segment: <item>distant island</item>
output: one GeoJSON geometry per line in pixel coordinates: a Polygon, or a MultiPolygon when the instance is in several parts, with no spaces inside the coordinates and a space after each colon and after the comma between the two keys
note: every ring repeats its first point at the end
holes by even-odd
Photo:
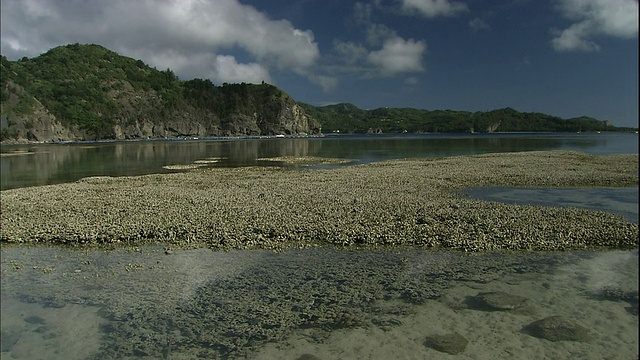
{"type": "Polygon", "coordinates": [[[477,112],[446,110],[428,110],[409,108],[380,108],[372,110],[362,110],[351,104],[345,103],[320,107],[316,107],[305,104],[301,104],[307,113],[317,119],[322,125],[323,131],[337,133],[482,133],[505,132],[586,132],[609,131],[634,131],[638,129],[614,126],[608,121],[602,121],[586,116],[567,119],[541,113],[526,113],[517,111],[511,108],[500,109],[484,112],[477,112]]]}
{"type": "Polygon", "coordinates": [[[510,108],[481,112],[387,108],[364,110],[350,104],[339,104],[319,107],[297,102],[284,92],[271,84],[214,84],[208,79],[180,80],[170,69],[158,70],[141,61],[120,55],[99,45],[72,44],[54,48],[37,57],[10,61],[3,55],[0,62],[0,139],[3,143],[141,139],[191,137],[318,135],[325,133],[367,133],[510,132],[525,131],[529,132],[632,131],[637,129],[615,127],[609,122],[586,117],[566,119],[539,113],[522,113],[510,108]]]}

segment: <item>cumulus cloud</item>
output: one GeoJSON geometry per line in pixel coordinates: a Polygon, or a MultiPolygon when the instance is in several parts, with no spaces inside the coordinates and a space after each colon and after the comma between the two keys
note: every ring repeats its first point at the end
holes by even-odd
{"type": "Polygon", "coordinates": [[[180,75],[182,71],[196,77],[203,77],[207,74],[217,79],[251,82],[271,79],[267,69],[274,68],[312,77],[312,68],[321,56],[312,31],[297,29],[287,20],[274,20],[252,7],[242,4],[237,0],[202,1],[198,0],[109,0],[3,0],[1,13],[2,53],[11,58],[36,55],[52,47],[69,43],[98,43],[122,54],[142,59],[154,66],[172,69],[180,75]],[[241,52],[253,61],[242,64],[231,54],[241,52]]]}
{"type": "Polygon", "coordinates": [[[368,51],[363,45],[350,42],[346,42],[338,40],[335,40],[333,49],[340,59],[342,63],[348,64],[350,65],[355,64],[368,55],[368,51]]]}
{"type": "Polygon", "coordinates": [[[361,44],[350,42],[334,41],[333,54],[333,64],[325,68],[330,72],[335,74],[339,73],[358,74],[365,78],[394,76],[403,73],[414,73],[424,71],[422,60],[427,48],[425,41],[417,41],[412,39],[406,40],[396,35],[387,38],[379,48],[371,50],[361,44]]]}
{"type": "Polygon", "coordinates": [[[402,0],[402,6],[405,11],[414,12],[416,11],[422,15],[430,18],[434,18],[440,16],[454,16],[469,11],[468,7],[463,2],[444,0],[402,0]]]}
{"type": "Polygon", "coordinates": [[[423,41],[405,40],[399,37],[395,37],[384,42],[382,49],[369,53],[368,58],[369,62],[379,67],[380,71],[382,75],[392,75],[404,72],[418,72],[423,71],[422,62],[422,57],[426,49],[426,45],[423,41]]]}
{"type": "Polygon", "coordinates": [[[245,64],[241,64],[236,61],[235,57],[227,55],[217,55],[213,66],[214,72],[211,77],[216,79],[220,82],[238,83],[245,82],[257,83],[262,81],[271,82],[268,70],[259,64],[255,63],[245,64]]]}
{"type": "Polygon", "coordinates": [[[328,64],[324,67],[329,73],[338,74],[358,74],[364,78],[392,76],[403,73],[412,73],[425,71],[422,65],[422,59],[426,49],[426,42],[412,39],[407,40],[398,35],[396,31],[383,24],[378,23],[374,21],[374,10],[381,9],[381,4],[377,0],[372,4],[356,3],[354,7],[354,22],[363,29],[365,42],[359,43],[334,39],[331,55],[326,58],[328,64]]]}
{"type": "Polygon", "coordinates": [[[554,37],[550,42],[556,51],[581,51],[588,52],[602,49],[597,43],[593,41],[593,37],[603,35],[626,39],[636,38],[638,34],[638,2],[634,0],[559,0],[556,8],[567,18],[576,22],[564,30],[552,30],[554,37]]]}

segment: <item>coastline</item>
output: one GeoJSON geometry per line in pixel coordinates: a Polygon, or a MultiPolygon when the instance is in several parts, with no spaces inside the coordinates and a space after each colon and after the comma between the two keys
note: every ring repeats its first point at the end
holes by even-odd
{"type": "MultiPolygon", "coordinates": [[[[246,140],[279,139],[334,138],[357,137],[382,137],[407,136],[405,137],[428,135],[434,135],[438,136],[446,134],[452,135],[469,136],[506,135],[540,134],[580,134],[587,135],[600,134],[604,132],[598,131],[572,132],[572,131],[561,132],[551,131],[521,131],[503,132],[497,131],[495,132],[466,132],[450,133],[426,132],[404,133],[337,133],[333,132],[317,134],[261,135],[216,136],[190,137],[160,137],[117,139],[75,140],[45,141],[34,141],[26,139],[15,140],[15,139],[0,141],[0,146],[39,145],[55,145],[105,143],[128,142],[178,141],[223,141],[246,140]]],[[[603,133],[639,134],[637,130],[617,130],[615,131],[607,131],[603,133]]]]}
{"type": "Polygon", "coordinates": [[[593,210],[503,204],[466,198],[459,193],[466,187],[491,186],[561,187],[617,187],[638,185],[638,158],[632,154],[591,155],[582,152],[557,150],[533,152],[490,154],[441,158],[396,160],[324,170],[303,171],[264,167],[195,169],[184,173],[160,174],[126,177],[92,177],[71,183],[1,191],[2,244],[52,244],[79,247],[124,247],[157,244],[168,248],[257,249],[280,250],[321,246],[334,246],[342,248],[374,248],[410,247],[472,251],[545,251],[599,249],[635,249],[638,245],[638,224],[627,222],[620,216],[593,210]]]}

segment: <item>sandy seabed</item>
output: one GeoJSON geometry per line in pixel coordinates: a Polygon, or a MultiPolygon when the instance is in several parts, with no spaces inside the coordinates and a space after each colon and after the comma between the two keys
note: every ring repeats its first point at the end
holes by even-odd
{"type": "Polygon", "coordinates": [[[429,252],[399,252],[388,257],[382,253],[305,250],[297,250],[276,254],[260,251],[213,252],[205,249],[179,250],[166,256],[161,248],[142,247],[141,252],[118,251],[90,252],[40,248],[2,250],[2,359],[154,359],[158,358],[269,359],[593,359],[630,360],[638,357],[638,251],[615,251],[537,255],[533,258],[525,255],[496,256],[429,252]],[[585,341],[548,341],[523,331],[533,321],[556,315],[563,316],[587,328],[592,338],[585,341]],[[469,306],[468,300],[481,293],[498,291],[527,299],[524,307],[512,310],[494,311],[469,306]],[[457,332],[469,343],[455,356],[424,346],[427,336],[457,332]],[[321,303],[315,314],[350,312],[361,319],[353,324],[319,322],[300,323],[295,320],[314,308],[298,309],[315,302],[321,303]],[[616,288],[636,295],[635,303],[597,296],[602,288],[616,288]],[[432,295],[414,302],[400,295],[407,289],[434,291],[432,295]],[[221,350],[220,345],[239,344],[236,349],[221,350]],[[257,279],[262,274],[273,281],[257,279]]]}
{"type": "Polygon", "coordinates": [[[261,359],[295,359],[302,354],[312,354],[319,359],[473,359],[481,360],[502,359],[591,359],[628,360],[637,359],[639,350],[638,331],[638,317],[629,313],[625,302],[595,301],[584,295],[605,282],[610,286],[619,282],[628,282],[622,286],[637,289],[637,254],[611,253],[558,269],[555,274],[510,274],[487,284],[471,283],[450,288],[439,298],[413,307],[416,313],[400,319],[402,324],[384,329],[377,327],[338,330],[322,343],[316,343],[308,330],[295,333],[286,342],[268,344],[264,349],[248,358],[261,359]],[[590,329],[594,337],[593,341],[586,342],[564,341],[553,342],[526,334],[522,328],[533,320],[553,315],[562,315],[573,319],[590,329]],[[484,311],[456,308],[464,299],[487,291],[501,291],[526,297],[534,305],[531,313],[515,313],[507,311],[484,311]],[[464,351],[455,355],[439,352],[424,345],[425,335],[457,333],[465,337],[469,342],[464,351]],[[588,281],[582,286],[575,285],[583,281],[586,276],[588,281]]]}

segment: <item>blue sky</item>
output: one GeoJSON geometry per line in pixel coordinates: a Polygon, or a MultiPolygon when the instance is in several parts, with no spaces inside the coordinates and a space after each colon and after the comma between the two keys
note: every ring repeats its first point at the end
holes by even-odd
{"type": "Polygon", "coordinates": [[[638,127],[638,2],[634,0],[382,0],[367,1],[316,0],[1,0],[1,52],[11,60],[35,56],[55,46],[78,42],[100,44],[124,55],[140,59],[159,69],[171,68],[181,79],[208,78],[217,84],[237,82],[269,82],[281,88],[297,100],[316,105],[349,102],[361,108],[396,107],[482,111],[508,107],[521,111],[546,113],[566,118],[584,115],[611,121],[616,125],[638,127]]]}

